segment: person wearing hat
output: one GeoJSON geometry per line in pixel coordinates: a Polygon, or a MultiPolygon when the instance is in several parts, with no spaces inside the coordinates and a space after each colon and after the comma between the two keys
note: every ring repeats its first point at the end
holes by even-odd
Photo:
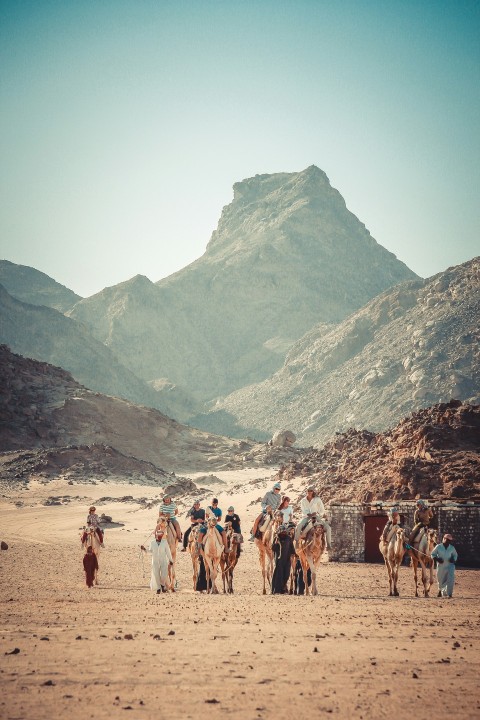
{"type": "Polygon", "coordinates": [[[281,500],[281,484],[277,481],[273,486],[271,491],[268,491],[265,495],[262,501],[262,511],[259,516],[255,520],[251,532],[250,542],[253,542],[257,534],[259,524],[265,517],[269,508],[274,513],[279,507],[281,500]]]}
{"type": "Polygon", "coordinates": [[[416,503],[416,509],[414,515],[414,526],[409,537],[409,543],[413,545],[422,527],[423,527],[425,532],[433,517],[433,513],[424,500],[419,499],[416,503]]]}
{"type": "Polygon", "coordinates": [[[232,527],[233,532],[239,535],[240,539],[238,545],[237,556],[240,556],[242,549],[242,545],[244,541],[243,536],[241,532],[241,527],[239,515],[234,512],[234,506],[230,505],[228,509],[227,514],[225,517],[225,523],[230,522],[232,527]]]}
{"type": "Polygon", "coordinates": [[[97,514],[96,513],[96,507],[92,505],[89,509],[89,513],[87,517],[86,524],[91,527],[95,528],[96,533],[98,537],[102,547],[105,547],[103,542],[104,538],[103,533],[100,527],[100,522],[97,514]]]}
{"type": "Polygon", "coordinates": [[[451,534],[447,533],[443,535],[442,542],[435,547],[430,556],[437,561],[437,568],[438,596],[448,597],[452,599],[455,579],[455,565],[458,559],[458,555],[456,550],[452,544],[453,538],[451,534]]]}
{"type": "Polygon", "coordinates": [[[302,518],[295,530],[295,542],[297,543],[300,538],[305,537],[308,532],[311,528],[314,522],[322,524],[325,530],[327,549],[331,551],[331,525],[326,521],[325,507],[320,498],[316,496],[315,488],[312,486],[307,489],[307,495],[301,500],[300,507],[302,514],[302,518]]]}
{"type": "Polygon", "coordinates": [[[170,495],[165,495],[162,503],[160,507],[160,514],[167,517],[174,527],[179,542],[183,541],[182,540],[182,535],[179,523],[178,522],[175,517],[178,513],[178,509],[176,503],[172,499],[170,495]]]}
{"type": "Polygon", "coordinates": [[[186,552],[191,531],[194,526],[203,524],[205,520],[205,509],[201,508],[201,504],[199,500],[196,500],[187,515],[190,519],[191,524],[189,528],[185,531],[183,538],[183,547],[181,552],[186,552]]]}
{"type": "Polygon", "coordinates": [[[388,515],[388,519],[386,524],[382,532],[381,539],[384,542],[389,543],[392,536],[396,528],[403,528],[404,526],[401,520],[399,511],[397,507],[392,507],[389,511],[388,515]]]}
{"type": "Polygon", "coordinates": [[[228,509],[227,514],[225,517],[225,523],[230,522],[232,526],[233,532],[241,534],[241,522],[239,516],[234,511],[234,506],[230,505],[228,509]]]}

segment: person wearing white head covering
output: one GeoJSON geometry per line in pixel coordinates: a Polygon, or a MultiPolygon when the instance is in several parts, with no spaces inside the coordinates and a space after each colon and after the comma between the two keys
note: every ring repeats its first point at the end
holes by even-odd
{"type": "Polygon", "coordinates": [[[455,566],[458,559],[457,551],[451,543],[453,536],[447,533],[443,535],[442,543],[437,545],[433,550],[430,556],[437,561],[437,568],[438,596],[448,597],[452,599],[455,579],[455,566]]]}
{"type": "MultiPolygon", "coordinates": [[[[149,550],[152,554],[152,564],[150,588],[158,594],[166,591],[169,580],[168,570],[170,565],[173,565],[173,560],[168,542],[163,532],[158,529],[155,532],[155,536],[150,545],[149,550]]],[[[146,551],[145,547],[141,546],[142,551],[146,551]]]]}

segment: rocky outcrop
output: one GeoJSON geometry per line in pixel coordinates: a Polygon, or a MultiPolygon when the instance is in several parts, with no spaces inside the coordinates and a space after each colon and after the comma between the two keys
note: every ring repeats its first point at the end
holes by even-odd
{"type": "MultiPolygon", "coordinates": [[[[127,457],[150,463],[157,468],[188,472],[204,470],[206,466],[215,469],[242,466],[244,452],[253,448],[253,443],[241,442],[209,434],[177,423],[156,410],[136,405],[125,400],[96,393],[81,386],[65,370],[12,354],[6,346],[0,346],[0,451],[8,451],[30,449],[67,448],[71,446],[106,446],[127,457]]],[[[103,451],[102,462],[106,462],[105,457],[110,451],[103,451]]]]}
{"type": "Polygon", "coordinates": [[[123,454],[111,447],[96,444],[88,446],[74,446],[23,451],[5,452],[0,455],[0,470],[1,482],[10,484],[35,480],[43,482],[55,478],[60,478],[75,482],[130,482],[137,484],[168,486],[176,477],[152,464],[123,454]]]}
{"type": "Polygon", "coordinates": [[[452,401],[421,410],[404,419],[393,429],[383,433],[352,430],[338,435],[320,450],[310,449],[283,466],[275,477],[279,481],[290,481],[301,488],[313,485],[323,501],[352,502],[369,502],[391,500],[408,500],[420,497],[432,500],[452,499],[480,501],[480,407],[452,401]],[[293,478],[300,478],[300,483],[293,478]]]}
{"type": "Polygon", "coordinates": [[[18,300],[34,305],[43,305],[64,312],[72,308],[82,298],[47,275],[31,267],[20,265],[4,260],[0,260],[0,282],[10,295],[18,300]]]}
{"type": "MultiPolygon", "coordinates": [[[[480,260],[476,258],[462,265],[454,267],[425,281],[411,281],[384,292],[337,326],[318,325],[298,341],[288,354],[283,368],[266,381],[235,392],[213,406],[208,426],[211,431],[220,431],[222,417],[227,419],[238,436],[254,430],[256,437],[266,438],[280,426],[292,428],[302,446],[320,446],[338,432],[343,432],[352,427],[385,430],[414,410],[454,398],[477,404],[480,400],[480,260]]],[[[198,426],[205,426],[200,417],[198,426]]]]}
{"type": "Polygon", "coordinates": [[[317,322],[339,322],[386,288],[416,276],[392,254],[377,244],[363,224],[346,208],[343,198],[330,184],[324,172],[313,166],[301,172],[259,175],[235,184],[233,201],[224,209],[217,229],[213,234],[205,253],[199,260],[155,285],[141,275],[76,304],[69,315],[88,325],[97,339],[108,345],[133,372],[149,382],[163,378],[202,401],[210,400],[247,384],[264,379],[281,366],[288,348],[317,322]]]}

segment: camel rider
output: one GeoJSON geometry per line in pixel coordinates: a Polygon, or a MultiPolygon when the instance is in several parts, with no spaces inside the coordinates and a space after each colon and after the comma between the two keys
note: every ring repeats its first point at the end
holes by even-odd
{"type": "Polygon", "coordinates": [[[433,516],[433,513],[424,500],[419,499],[416,503],[416,509],[414,515],[414,526],[409,537],[409,543],[413,545],[422,527],[427,529],[433,516]]]}
{"type": "Polygon", "coordinates": [[[266,493],[262,501],[262,513],[256,518],[251,531],[251,536],[248,540],[252,543],[257,535],[259,524],[265,517],[269,508],[274,513],[278,508],[281,502],[281,486],[279,482],[276,482],[273,486],[271,491],[266,493]]]}
{"type": "Polygon", "coordinates": [[[234,511],[234,506],[230,505],[227,510],[227,514],[225,517],[225,523],[230,522],[232,527],[233,532],[239,536],[238,549],[238,556],[240,555],[242,550],[241,546],[244,541],[241,532],[241,524],[240,517],[234,511]]]}
{"type": "Polygon", "coordinates": [[[200,507],[200,501],[196,500],[188,514],[191,524],[189,528],[185,531],[183,539],[183,547],[181,552],[186,552],[189,540],[189,538],[192,528],[197,525],[201,525],[205,520],[205,510],[200,507]]]}
{"type": "Polygon", "coordinates": [[[403,526],[398,509],[394,507],[390,509],[388,516],[388,520],[382,532],[381,540],[385,542],[389,542],[392,536],[393,532],[396,528],[403,528],[403,526]]]}
{"type": "Polygon", "coordinates": [[[213,498],[212,503],[208,508],[211,514],[215,515],[215,516],[219,521],[222,517],[222,511],[218,506],[218,500],[217,498],[213,498]]]}
{"type": "Polygon", "coordinates": [[[96,507],[92,505],[89,509],[89,513],[87,517],[86,524],[91,527],[95,528],[95,531],[98,537],[102,547],[104,547],[103,539],[104,539],[103,533],[100,527],[100,521],[96,512],[96,507]]]}
{"type": "Polygon", "coordinates": [[[176,504],[169,495],[165,495],[162,503],[160,507],[160,514],[168,517],[174,528],[177,536],[178,541],[181,542],[182,538],[181,530],[178,522],[175,517],[178,513],[178,509],[176,504]]]}
{"type": "MultiPolygon", "coordinates": [[[[215,527],[221,536],[223,543],[225,552],[229,551],[228,550],[228,543],[225,530],[217,521],[215,527]]],[[[207,532],[207,524],[205,523],[200,526],[198,536],[198,542],[202,546],[207,532]]],[[[209,509],[206,513],[206,520],[213,516],[217,518],[217,516],[209,509]]]]}
{"type": "Polygon", "coordinates": [[[305,537],[315,521],[324,527],[326,538],[327,550],[331,550],[331,527],[326,520],[325,508],[321,499],[316,496],[316,492],[314,487],[308,487],[306,496],[301,500],[300,507],[302,514],[302,518],[295,530],[295,543],[301,538],[305,537]]]}

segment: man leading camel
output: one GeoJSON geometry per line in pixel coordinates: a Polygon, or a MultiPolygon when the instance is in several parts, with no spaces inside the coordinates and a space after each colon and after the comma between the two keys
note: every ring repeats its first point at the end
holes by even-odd
{"type": "Polygon", "coordinates": [[[258,517],[256,518],[251,531],[251,537],[249,538],[249,542],[253,542],[256,536],[260,522],[264,519],[269,507],[273,513],[277,510],[281,502],[281,486],[279,482],[276,482],[273,486],[271,491],[266,493],[262,501],[262,511],[258,517]]]}
{"type": "Polygon", "coordinates": [[[325,507],[321,499],[317,497],[314,487],[308,487],[306,496],[301,500],[300,507],[302,514],[302,519],[297,526],[295,532],[295,542],[297,543],[299,539],[306,536],[312,525],[315,517],[317,523],[323,525],[325,531],[327,546],[327,550],[331,550],[331,525],[326,521],[325,507]]]}

